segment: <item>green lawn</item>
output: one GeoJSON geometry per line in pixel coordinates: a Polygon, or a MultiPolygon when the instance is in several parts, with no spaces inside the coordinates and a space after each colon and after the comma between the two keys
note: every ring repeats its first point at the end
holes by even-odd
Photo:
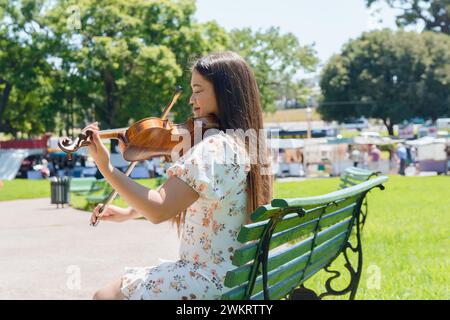
{"type": "MultiPolygon", "coordinates": [[[[47,180],[38,180],[17,179],[10,181],[3,181],[4,187],[0,191],[0,201],[7,201],[21,199],[29,199],[50,197],[50,182],[47,180]]],[[[71,205],[76,208],[81,209],[87,209],[88,207],[84,197],[73,194],[71,194],[71,205]]],[[[157,179],[138,179],[137,182],[151,188],[155,188],[157,185],[157,179]]],[[[127,206],[120,198],[114,201],[114,204],[121,206],[127,206]]]]}
{"type": "Polygon", "coordinates": [[[45,180],[34,180],[20,179],[16,179],[11,181],[3,181],[4,187],[0,191],[0,201],[5,201],[21,199],[28,199],[37,198],[50,197],[50,185],[49,181],[45,180]]]}
{"type": "MultiPolygon", "coordinates": [[[[450,177],[445,176],[431,177],[409,177],[391,176],[384,191],[375,188],[369,195],[369,214],[363,234],[363,248],[364,258],[363,273],[356,299],[450,299],[450,251],[450,177]]],[[[316,195],[336,190],[338,183],[337,178],[330,179],[314,179],[298,182],[275,183],[275,197],[292,197],[316,195]]],[[[0,201],[26,198],[49,197],[50,188],[48,181],[5,180],[5,187],[0,190],[0,201]]],[[[323,272],[308,281],[306,286],[319,290],[327,275],[323,272]]],[[[85,205],[83,198],[72,195],[73,206],[81,207],[85,205]]],[[[138,180],[138,182],[151,187],[156,187],[156,180],[138,180]]],[[[121,206],[125,205],[120,199],[115,202],[121,206]]],[[[343,285],[341,280],[338,284],[343,285]]]]}
{"type": "MultiPolygon", "coordinates": [[[[450,299],[450,240],[450,177],[443,176],[435,177],[418,177],[410,178],[391,175],[384,191],[375,188],[369,195],[369,213],[363,233],[363,272],[356,299],[450,299]]],[[[326,179],[322,180],[311,180],[302,182],[276,184],[276,197],[290,197],[316,195],[334,190],[338,183],[337,179],[326,179]]],[[[318,290],[327,278],[327,273],[323,271],[306,282],[306,286],[318,290]]],[[[341,288],[344,283],[340,282],[337,288],[341,288]]]]}

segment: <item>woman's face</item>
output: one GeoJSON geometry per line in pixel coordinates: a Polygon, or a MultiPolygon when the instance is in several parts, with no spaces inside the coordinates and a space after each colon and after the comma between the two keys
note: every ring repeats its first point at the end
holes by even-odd
{"type": "Polygon", "coordinates": [[[195,70],[193,70],[191,80],[191,84],[192,94],[189,102],[193,107],[193,113],[195,117],[199,117],[208,115],[213,114],[218,115],[218,110],[217,101],[212,83],[207,80],[199,73],[195,70]]]}

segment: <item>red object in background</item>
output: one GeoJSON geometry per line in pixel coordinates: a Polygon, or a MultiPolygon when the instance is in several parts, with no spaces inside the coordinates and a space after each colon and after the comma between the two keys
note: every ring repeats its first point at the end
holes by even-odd
{"type": "Polygon", "coordinates": [[[51,135],[52,134],[46,134],[40,139],[24,139],[18,140],[0,141],[0,149],[47,149],[47,143],[51,135]]]}

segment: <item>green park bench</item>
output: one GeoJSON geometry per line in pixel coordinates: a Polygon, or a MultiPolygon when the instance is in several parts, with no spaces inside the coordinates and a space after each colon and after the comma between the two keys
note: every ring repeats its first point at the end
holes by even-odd
{"type": "MultiPolygon", "coordinates": [[[[354,167],[347,167],[344,171],[340,176],[340,188],[346,188],[368,180],[373,177],[378,176],[382,173],[381,172],[354,167]]],[[[368,198],[366,197],[362,205],[361,214],[361,230],[363,229],[366,222],[367,217],[368,213],[368,198]]]]}
{"type": "Polygon", "coordinates": [[[82,194],[86,194],[95,190],[91,189],[96,185],[94,184],[96,180],[95,178],[89,178],[91,177],[87,178],[71,178],[70,181],[70,192],[71,192],[82,195],[82,194]]]}
{"type": "Polygon", "coordinates": [[[97,180],[95,181],[91,191],[87,194],[86,198],[85,198],[88,204],[96,204],[104,202],[113,190],[112,188],[106,180],[102,179],[101,180],[97,180]]]}
{"type": "Polygon", "coordinates": [[[344,171],[340,176],[340,187],[343,188],[349,187],[365,181],[375,176],[377,176],[381,174],[381,172],[364,169],[355,167],[349,167],[344,170],[344,171]]]}
{"type": "Polygon", "coordinates": [[[350,300],[355,298],[362,270],[362,251],[360,221],[361,206],[366,195],[370,190],[376,187],[384,189],[383,184],[389,179],[385,176],[379,176],[349,187],[324,195],[303,198],[273,199],[270,204],[259,207],[251,215],[253,223],[242,226],[237,239],[244,245],[233,253],[232,263],[236,268],[227,272],[224,285],[229,289],[220,297],[225,300],[257,299],[317,299],[332,295],[349,295],[350,300]],[[342,254],[345,259],[345,267],[350,274],[350,281],[347,287],[341,290],[333,290],[332,283],[342,273],[331,269],[332,262],[342,254]],[[323,269],[332,274],[325,284],[326,291],[318,295],[311,290],[304,287],[303,283],[323,269]],[[353,267],[348,251],[355,253],[357,263],[353,267]]]}

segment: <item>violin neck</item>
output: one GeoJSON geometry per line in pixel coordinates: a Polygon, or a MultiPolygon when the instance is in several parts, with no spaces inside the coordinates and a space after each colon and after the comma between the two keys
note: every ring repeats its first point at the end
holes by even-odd
{"type": "Polygon", "coordinates": [[[119,135],[121,134],[125,134],[128,128],[119,128],[119,129],[101,130],[99,133],[101,139],[119,139],[119,135]]]}

